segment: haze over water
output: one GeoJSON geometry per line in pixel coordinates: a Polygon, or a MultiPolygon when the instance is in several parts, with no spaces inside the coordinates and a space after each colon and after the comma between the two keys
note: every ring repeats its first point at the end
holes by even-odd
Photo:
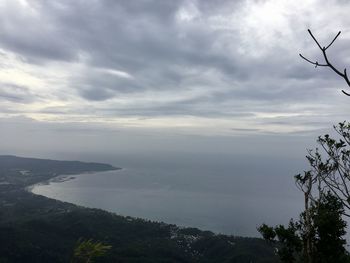
{"type": "Polygon", "coordinates": [[[177,224],[181,226],[190,226],[221,233],[248,236],[258,236],[256,229],[258,225],[264,222],[271,224],[287,223],[290,218],[298,215],[302,205],[302,195],[293,185],[293,175],[299,171],[297,167],[303,167],[303,159],[272,157],[217,154],[204,154],[174,153],[154,155],[117,155],[112,163],[123,170],[78,175],[72,180],[61,182],[52,182],[47,185],[38,185],[34,187],[33,192],[39,194],[85,206],[105,209],[121,215],[139,217],[147,219],[177,224]]]}
{"type": "Polygon", "coordinates": [[[19,156],[110,163],[123,170],[77,175],[71,180],[34,186],[35,193],[85,206],[105,209],[119,214],[210,230],[221,233],[248,236],[259,236],[255,228],[264,222],[270,225],[287,224],[290,218],[297,218],[303,205],[303,193],[299,192],[294,183],[293,175],[309,169],[304,158],[307,148],[315,148],[317,136],[334,133],[332,125],[349,119],[349,97],[342,94],[341,89],[350,92],[346,82],[326,67],[314,67],[299,57],[299,52],[318,65],[325,63],[320,47],[327,47],[330,61],[342,72],[350,63],[350,1],[331,1],[309,0],[282,1],[272,0],[256,1],[154,0],[142,1],[0,0],[0,138],[1,154],[10,154],[19,156]],[[318,45],[308,33],[309,28],[319,42],[318,45]],[[338,31],[342,32],[335,42],[331,42],[338,31]]]}

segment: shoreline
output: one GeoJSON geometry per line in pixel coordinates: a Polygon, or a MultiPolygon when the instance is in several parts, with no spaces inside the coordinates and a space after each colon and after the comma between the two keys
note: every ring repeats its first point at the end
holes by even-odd
{"type": "MultiPolygon", "coordinates": [[[[44,185],[48,185],[53,182],[54,183],[59,183],[69,181],[74,179],[78,176],[81,175],[97,173],[103,172],[118,171],[122,170],[123,168],[118,167],[114,167],[115,169],[106,170],[102,171],[89,171],[81,173],[71,174],[60,174],[53,177],[49,179],[42,181],[40,181],[28,186],[25,186],[24,189],[26,191],[36,195],[40,195],[35,193],[34,194],[33,189],[37,186],[44,185]]],[[[54,199],[60,201],[62,200],[54,199]]]]}

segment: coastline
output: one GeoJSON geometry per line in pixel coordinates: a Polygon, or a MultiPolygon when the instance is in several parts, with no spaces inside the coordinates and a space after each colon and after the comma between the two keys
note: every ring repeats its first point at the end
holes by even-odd
{"type": "MultiPolygon", "coordinates": [[[[33,190],[36,186],[44,185],[48,185],[51,183],[59,183],[69,181],[74,179],[78,176],[82,175],[83,176],[87,174],[99,173],[100,172],[119,171],[123,169],[124,168],[117,167],[113,167],[114,169],[107,170],[101,171],[95,170],[97,171],[90,171],[79,173],[63,174],[59,174],[53,177],[46,180],[36,182],[36,183],[24,187],[24,190],[33,194],[37,195],[39,194],[34,193],[33,190]]],[[[59,201],[61,200],[56,199],[59,201]]]]}

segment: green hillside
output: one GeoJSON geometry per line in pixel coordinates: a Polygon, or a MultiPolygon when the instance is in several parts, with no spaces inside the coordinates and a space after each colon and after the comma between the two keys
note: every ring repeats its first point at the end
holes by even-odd
{"type": "Polygon", "coordinates": [[[102,170],[115,169],[114,167],[102,164],[31,159],[26,159],[17,157],[1,156],[0,191],[0,262],[70,262],[75,245],[79,239],[92,239],[113,246],[107,255],[96,262],[278,262],[272,250],[262,239],[237,237],[214,234],[208,231],[203,231],[193,228],[180,228],[174,225],[121,216],[98,209],[90,209],[32,194],[23,189],[30,184],[61,173],[65,174],[77,172],[91,171],[91,169],[102,170]],[[11,176],[18,177],[30,176],[30,180],[11,180],[11,176]]]}

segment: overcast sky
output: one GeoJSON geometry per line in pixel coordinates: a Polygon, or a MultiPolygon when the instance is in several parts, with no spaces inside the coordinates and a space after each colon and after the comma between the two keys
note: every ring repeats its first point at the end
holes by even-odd
{"type": "Polygon", "coordinates": [[[34,130],[54,131],[56,141],[65,139],[66,145],[74,145],[76,135],[87,134],[93,139],[83,138],[81,143],[94,139],[96,145],[110,134],[110,139],[118,133],[121,142],[145,134],[165,133],[172,135],[226,137],[243,135],[259,141],[259,136],[316,135],[328,129],[335,123],[347,119],[349,111],[350,98],[343,95],[340,89],[347,89],[345,82],[326,68],[315,68],[298,57],[299,53],[321,62],[320,51],[307,33],[307,28],[311,29],[323,45],[327,45],[338,31],[343,31],[329,51],[330,59],[341,69],[350,65],[350,2],[342,0],[321,1],[317,0],[288,1],[272,0],[199,1],[149,0],[127,1],[101,0],[61,0],[55,1],[33,0],[0,0],[0,109],[2,144],[8,150],[29,139],[35,144],[45,137],[49,145],[54,140],[41,134],[33,136],[34,130]]]}

